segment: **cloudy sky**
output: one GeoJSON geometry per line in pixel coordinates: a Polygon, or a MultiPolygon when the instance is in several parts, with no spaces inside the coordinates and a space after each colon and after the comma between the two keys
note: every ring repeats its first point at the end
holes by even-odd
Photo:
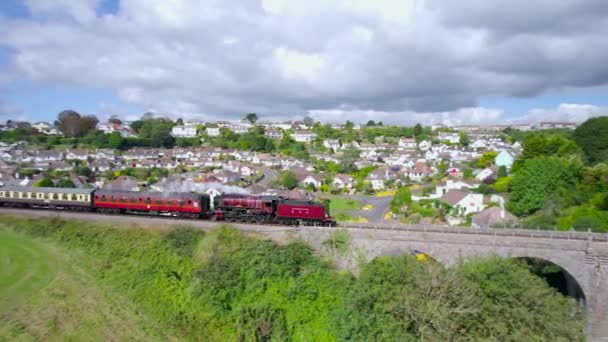
{"type": "Polygon", "coordinates": [[[251,111],[266,119],[288,119],[310,115],[323,121],[356,121],[379,120],[389,123],[488,123],[510,121],[568,120],[581,121],[592,115],[608,115],[608,0],[458,0],[25,0],[0,0],[0,119],[53,120],[58,112],[68,108],[104,118],[113,113],[132,118],[148,111],[195,119],[239,119],[251,111]]]}

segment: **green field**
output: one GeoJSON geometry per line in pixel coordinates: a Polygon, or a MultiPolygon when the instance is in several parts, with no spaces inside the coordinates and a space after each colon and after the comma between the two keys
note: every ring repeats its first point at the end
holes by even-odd
{"type": "Polygon", "coordinates": [[[335,197],[337,198],[331,198],[330,203],[330,214],[335,215],[341,213],[345,211],[353,211],[360,210],[362,206],[361,202],[351,199],[345,198],[341,198],[335,197]]]}
{"type": "Polygon", "coordinates": [[[152,331],[142,317],[138,317],[132,305],[119,296],[109,293],[96,284],[95,280],[83,270],[76,267],[78,257],[60,253],[53,245],[6,230],[0,230],[0,341],[31,340],[72,340],[76,341],[89,340],[145,340],[154,339],[155,333],[147,334],[144,330],[152,331]]]}

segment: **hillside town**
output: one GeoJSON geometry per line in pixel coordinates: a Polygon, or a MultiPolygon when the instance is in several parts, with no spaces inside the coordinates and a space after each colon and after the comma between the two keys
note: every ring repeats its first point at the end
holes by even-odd
{"type": "Polygon", "coordinates": [[[71,123],[24,122],[10,121],[1,126],[0,157],[0,185],[76,187],[94,187],[119,190],[240,192],[261,195],[273,195],[301,199],[356,198],[369,205],[339,214],[342,220],[362,220],[370,222],[389,220],[417,223],[485,226],[516,221],[515,217],[504,209],[505,200],[498,189],[488,187],[507,176],[516,158],[522,151],[521,143],[507,133],[555,129],[573,129],[577,124],[569,122],[542,122],[536,126],[525,124],[483,126],[479,125],[453,126],[437,125],[408,127],[388,126],[371,121],[364,125],[350,123],[319,123],[307,118],[302,121],[272,122],[258,120],[257,114],[249,114],[243,120],[208,122],[172,120],[147,114],[140,120],[126,123],[114,116],[106,122],[98,122],[87,131],[76,134],[68,132],[71,123]],[[397,190],[405,187],[411,190],[410,198],[418,209],[406,214],[388,210],[389,203],[397,190]],[[154,137],[153,143],[146,146],[141,141],[152,136],[146,130],[146,124],[154,130],[162,126],[166,135],[154,137]],[[241,140],[249,136],[254,142],[241,140]],[[154,145],[161,140],[169,144],[154,145]],[[255,146],[257,140],[261,141],[261,146],[255,146]]]}

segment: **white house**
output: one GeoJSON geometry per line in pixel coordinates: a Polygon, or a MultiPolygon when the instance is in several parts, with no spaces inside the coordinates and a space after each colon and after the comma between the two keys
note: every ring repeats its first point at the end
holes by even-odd
{"type": "Polygon", "coordinates": [[[415,149],[417,145],[416,142],[417,141],[413,138],[401,138],[399,141],[398,145],[403,148],[410,149],[415,149]]]}
{"type": "Polygon", "coordinates": [[[335,152],[340,148],[340,143],[338,139],[327,139],[323,141],[323,146],[335,152]]]}
{"type": "Polygon", "coordinates": [[[89,152],[85,149],[70,149],[66,151],[65,158],[69,160],[78,160],[85,161],[87,160],[89,156],[89,152]]]}
{"type": "Polygon", "coordinates": [[[442,132],[440,132],[438,138],[439,136],[439,140],[443,142],[448,142],[452,144],[456,144],[460,142],[460,137],[458,133],[442,132]]]}
{"type": "Polygon", "coordinates": [[[479,181],[483,181],[485,180],[494,174],[493,170],[490,168],[485,168],[475,175],[475,179],[479,181]]]}
{"type": "Polygon", "coordinates": [[[46,122],[37,122],[32,125],[32,128],[36,129],[39,132],[48,135],[58,135],[59,133],[58,129],[57,128],[46,122]]]}
{"type": "Polygon", "coordinates": [[[207,127],[205,131],[208,136],[213,136],[211,137],[219,136],[220,134],[220,128],[218,127],[207,127]]]}
{"type": "Polygon", "coordinates": [[[293,140],[297,142],[301,142],[308,143],[314,141],[317,135],[314,132],[310,131],[296,131],[292,136],[293,140]]]}
{"type": "Polygon", "coordinates": [[[508,152],[504,150],[503,149],[495,158],[495,165],[499,167],[504,166],[508,169],[510,169],[514,161],[514,157],[508,152]]]}
{"type": "Polygon", "coordinates": [[[332,182],[332,186],[336,188],[343,188],[352,189],[353,187],[353,179],[351,176],[345,175],[336,175],[333,180],[332,182]]]}
{"type": "Polygon", "coordinates": [[[483,195],[462,190],[450,190],[440,198],[441,201],[448,204],[454,208],[455,212],[453,212],[453,215],[458,216],[482,211],[484,207],[483,202],[483,195]]]}
{"type": "Polygon", "coordinates": [[[437,183],[435,197],[438,198],[444,195],[448,192],[452,190],[458,190],[475,188],[479,186],[480,182],[476,181],[462,180],[453,180],[449,179],[445,182],[441,182],[437,183]]]}
{"type": "Polygon", "coordinates": [[[172,130],[171,135],[175,137],[187,138],[191,138],[196,137],[197,133],[197,126],[195,125],[177,125],[172,128],[172,130]]]}
{"type": "Polygon", "coordinates": [[[432,148],[432,143],[431,142],[427,140],[423,140],[418,144],[418,148],[422,151],[426,151],[432,148]]]}
{"type": "Polygon", "coordinates": [[[322,184],[322,181],[320,176],[313,174],[311,174],[302,180],[302,184],[305,185],[311,185],[315,187],[315,188],[319,188],[322,184]]]}
{"type": "Polygon", "coordinates": [[[265,130],[264,135],[266,138],[273,139],[282,139],[283,137],[283,133],[281,130],[273,129],[267,129],[269,130],[265,130]]]}

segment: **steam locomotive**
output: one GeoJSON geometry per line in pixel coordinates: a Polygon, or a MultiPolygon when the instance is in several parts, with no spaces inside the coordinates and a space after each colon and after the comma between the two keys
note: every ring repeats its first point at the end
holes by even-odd
{"type": "Polygon", "coordinates": [[[328,205],[311,201],[289,199],[278,196],[259,196],[215,193],[207,194],[172,192],[148,192],[89,189],[28,187],[9,186],[11,187],[0,187],[0,205],[9,207],[30,208],[42,208],[58,210],[91,211],[108,214],[140,214],[234,222],[244,222],[264,224],[303,225],[336,226],[335,222],[330,215],[328,205]]]}

